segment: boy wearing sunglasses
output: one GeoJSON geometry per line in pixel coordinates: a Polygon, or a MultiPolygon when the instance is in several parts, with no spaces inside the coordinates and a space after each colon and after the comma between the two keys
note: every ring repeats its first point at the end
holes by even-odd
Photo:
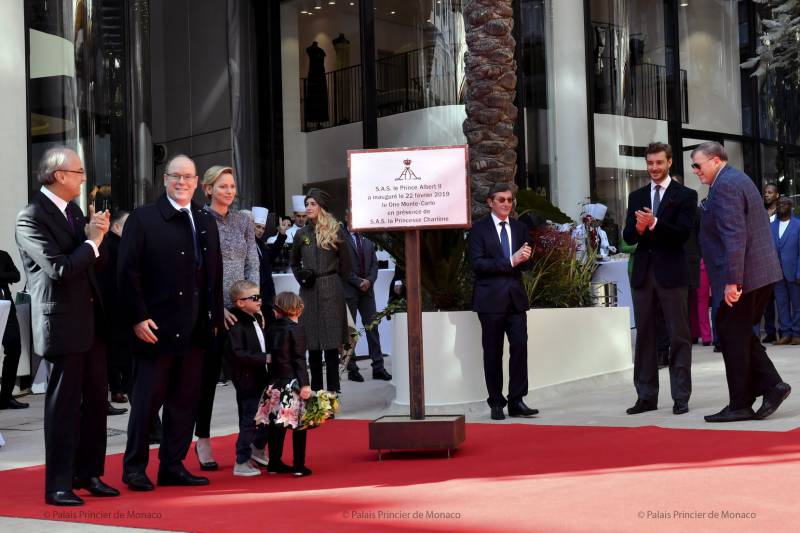
{"type": "Polygon", "coordinates": [[[269,358],[266,348],[261,311],[262,303],[258,285],[247,280],[233,282],[230,291],[230,297],[233,304],[230,311],[238,319],[228,331],[225,346],[225,355],[231,367],[231,378],[235,388],[239,419],[239,434],[236,444],[236,463],[233,469],[233,476],[256,476],[261,474],[259,466],[267,466],[268,461],[264,450],[268,439],[267,426],[256,426],[254,419],[261,396],[268,383],[267,365],[269,358]]]}

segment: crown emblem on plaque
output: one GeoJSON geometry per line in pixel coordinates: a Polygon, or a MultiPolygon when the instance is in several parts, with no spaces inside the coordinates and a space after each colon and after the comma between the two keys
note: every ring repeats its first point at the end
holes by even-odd
{"type": "Polygon", "coordinates": [[[395,181],[408,180],[421,180],[422,178],[416,175],[411,168],[412,160],[407,158],[403,160],[405,168],[397,178],[395,178],[395,181]]]}

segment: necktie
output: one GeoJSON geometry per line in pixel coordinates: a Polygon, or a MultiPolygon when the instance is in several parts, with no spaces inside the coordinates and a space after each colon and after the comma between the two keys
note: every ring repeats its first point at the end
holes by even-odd
{"type": "Polygon", "coordinates": [[[359,262],[359,277],[365,277],[365,259],[361,237],[359,234],[354,234],[354,236],[359,262]]]}
{"type": "Polygon", "coordinates": [[[202,262],[202,257],[200,253],[196,232],[192,221],[190,212],[188,208],[182,208],[180,210],[189,226],[191,232],[194,251],[195,260],[197,265],[200,265],[202,262]]]}
{"type": "Polygon", "coordinates": [[[657,185],[655,187],[655,192],[653,201],[652,210],[653,214],[657,214],[660,204],[660,190],[661,186],[657,185]]]}
{"type": "Polygon", "coordinates": [[[76,233],[75,228],[75,224],[74,220],[69,211],[69,207],[68,207],[66,208],[65,209],[65,216],[71,231],[73,235],[76,233]]]}
{"type": "Polygon", "coordinates": [[[505,258],[510,260],[511,255],[510,250],[510,244],[508,235],[505,227],[507,223],[505,220],[500,223],[501,228],[500,237],[501,247],[505,258]]]}

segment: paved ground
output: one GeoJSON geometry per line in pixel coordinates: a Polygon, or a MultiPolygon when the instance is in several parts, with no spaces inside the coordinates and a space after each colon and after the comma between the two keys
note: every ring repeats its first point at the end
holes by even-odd
{"type": "MultiPolygon", "coordinates": [[[[625,409],[636,401],[630,371],[622,372],[547,388],[531,392],[526,400],[527,405],[541,409],[541,415],[532,419],[510,419],[500,422],[490,421],[488,407],[483,403],[459,405],[429,409],[429,413],[465,414],[468,422],[635,427],[652,425],[670,428],[720,430],[789,431],[800,426],[800,346],[769,347],[769,352],[784,380],[795,386],[797,392],[788,399],[777,413],[767,420],[715,425],[703,422],[703,415],[715,412],[728,402],[721,356],[704,347],[695,347],[693,370],[693,394],[688,415],[672,416],[667,369],[660,372],[662,387],[658,411],[632,416],[625,415],[625,409]]],[[[32,407],[26,410],[0,412],[0,431],[8,442],[0,451],[0,470],[44,463],[44,449],[42,425],[43,395],[25,397],[32,407]]],[[[373,419],[385,414],[407,414],[408,408],[393,404],[394,388],[389,382],[371,381],[368,360],[359,363],[367,380],[363,383],[343,382],[342,411],[338,418],[373,419]]],[[[214,436],[237,432],[237,418],[233,386],[219,386],[217,392],[212,427],[214,436]]],[[[43,531],[101,531],[98,527],[65,523],[56,525],[52,522],[0,518],[0,531],[30,532],[43,531]]],[[[127,415],[109,417],[108,454],[118,453],[124,450],[127,415]]],[[[387,358],[387,369],[391,364],[391,358],[387,358]]]]}

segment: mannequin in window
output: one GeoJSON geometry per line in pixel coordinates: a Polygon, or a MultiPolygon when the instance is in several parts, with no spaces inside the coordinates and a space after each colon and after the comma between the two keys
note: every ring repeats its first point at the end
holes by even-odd
{"type": "Polygon", "coordinates": [[[309,60],[309,66],[305,98],[305,122],[325,122],[329,120],[328,105],[328,96],[327,83],[325,73],[325,53],[315,40],[306,50],[309,60]]]}
{"type": "Polygon", "coordinates": [[[349,55],[350,51],[350,41],[346,39],[343,33],[340,33],[339,36],[332,41],[336,54],[336,62],[335,67],[337,70],[349,67],[350,65],[349,55]]]}

